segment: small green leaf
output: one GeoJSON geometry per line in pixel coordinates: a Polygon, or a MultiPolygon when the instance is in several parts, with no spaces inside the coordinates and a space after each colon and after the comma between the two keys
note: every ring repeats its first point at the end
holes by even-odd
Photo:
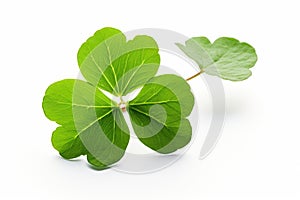
{"type": "Polygon", "coordinates": [[[246,79],[252,75],[250,68],[254,66],[257,60],[257,56],[254,48],[248,44],[243,42],[242,43],[235,39],[231,38],[224,37],[217,39],[212,45],[209,40],[205,37],[196,37],[190,39],[186,41],[185,46],[181,44],[176,44],[184,53],[195,61],[198,65],[200,69],[210,75],[218,76],[226,80],[237,81],[241,81],[246,79]]]}
{"type": "Polygon", "coordinates": [[[192,129],[189,122],[186,118],[191,113],[194,103],[194,98],[189,86],[185,80],[175,75],[163,75],[153,78],[146,84],[136,98],[129,102],[129,113],[133,128],[140,141],[150,148],[161,153],[171,153],[184,146],[190,141],[192,133],[192,129]]]}
{"type": "Polygon", "coordinates": [[[43,107],[45,114],[50,120],[55,121],[61,125],[53,132],[52,139],[52,143],[55,149],[65,158],[69,159],[88,154],[94,157],[92,164],[97,163],[95,159],[103,165],[108,166],[118,161],[123,156],[129,141],[129,131],[119,107],[111,100],[107,97],[97,88],[81,80],[72,80],[68,79],[57,82],[49,86],[44,97],[43,103],[43,107]]]}
{"type": "Polygon", "coordinates": [[[143,85],[157,73],[160,61],[160,57],[158,53],[158,47],[155,41],[151,37],[143,35],[137,36],[134,39],[127,42],[124,34],[119,30],[112,28],[103,28],[97,32],[82,45],[78,52],[78,62],[81,72],[88,82],[118,96],[123,96],[131,92],[135,89],[143,85]]]}

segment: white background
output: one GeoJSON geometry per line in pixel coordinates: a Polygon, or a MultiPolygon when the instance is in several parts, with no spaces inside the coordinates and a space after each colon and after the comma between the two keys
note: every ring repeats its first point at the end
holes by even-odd
{"type": "MultiPolygon", "coordinates": [[[[140,1],[55,1],[20,1],[12,0],[0,2],[0,15],[1,95],[0,102],[1,128],[0,151],[2,155],[0,170],[0,199],[124,199],[265,199],[298,199],[300,186],[300,163],[299,98],[300,72],[299,57],[300,33],[299,29],[300,9],[296,1],[287,0],[283,1],[242,1],[238,0],[222,1],[166,1],[162,0],[140,1]],[[41,105],[44,92],[48,85],[55,81],[67,78],[76,78],[78,70],[75,56],[80,45],[97,30],[107,25],[126,31],[141,28],[163,28],[173,30],[188,36],[206,36],[213,40],[221,36],[230,36],[249,43],[256,48],[259,60],[253,70],[253,77],[243,82],[235,83],[224,81],[226,96],[226,120],[221,139],[212,153],[204,160],[198,160],[201,144],[201,137],[197,137],[192,146],[183,158],[170,167],[156,173],[140,175],[125,174],[112,170],[96,171],[89,168],[84,159],[77,161],[67,161],[60,158],[50,143],[51,132],[56,126],[44,117],[41,105]]],[[[203,98],[197,97],[200,109],[200,117],[210,116],[209,103],[210,99],[202,80],[198,79],[190,82],[193,89],[203,89],[203,98]]]]}

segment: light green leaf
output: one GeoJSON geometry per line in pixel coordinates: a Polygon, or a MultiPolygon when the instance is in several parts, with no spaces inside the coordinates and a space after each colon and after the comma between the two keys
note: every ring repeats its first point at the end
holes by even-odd
{"type": "Polygon", "coordinates": [[[109,27],[105,27],[100,30],[96,31],[94,35],[92,37],[88,38],[86,42],[82,44],[82,45],[78,51],[77,58],[77,60],[80,67],[82,63],[86,58],[87,58],[91,51],[95,48],[100,44],[109,38],[113,36],[114,36],[118,37],[120,41],[125,42],[126,38],[125,37],[120,30],[113,28],[109,27]]]}
{"type": "Polygon", "coordinates": [[[194,98],[189,86],[185,80],[175,75],[162,75],[153,78],[146,84],[136,98],[129,102],[128,109],[133,128],[140,141],[150,148],[161,153],[168,153],[173,152],[184,146],[190,141],[192,133],[192,129],[188,120],[186,119],[191,112],[194,104],[194,98]]]}
{"type": "Polygon", "coordinates": [[[176,44],[184,53],[195,61],[198,65],[200,69],[210,75],[218,76],[226,80],[237,81],[241,81],[246,79],[252,75],[250,68],[254,66],[257,60],[257,56],[254,48],[248,44],[237,40],[232,38],[223,37],[218,39],[213,43],[211,44],[209,40],[205,37],[195,37],[190,39],[185,42],[185,46],[181,44],[176,44]]]}
{"type": "Polygon", "coordinates": [[[96,86],[117,96],[123,96],[131,92],[135,89],[142,86],[155,75],[158,69],[160,61],[160,57],[158,53],[158,47],[155,41],[151,37],[143,35],[137,36],[134,39],[127,42],[124,34],[119,30],[111,28],[104,28],[98,31],[81,46],[78,53],[78,62],[81,72],[87,81],[96,86]]]}
{"type": "Polygon", "coordinates": [[[110,165],[121,159],[129,141],[129,131],[119,107],[111,100],[107,97],[97,88],[83,81],[67,79],[55,83],[49,86],[45,94],[43,101],[43,107],[45,115],[51,120],[56,122],[61,125],[53,132],[52,139],[52,143],[55,149],[65,158],[69,159],[88,154],[95,158],[91,164],[102,163],[101,167],[110,165]]]}

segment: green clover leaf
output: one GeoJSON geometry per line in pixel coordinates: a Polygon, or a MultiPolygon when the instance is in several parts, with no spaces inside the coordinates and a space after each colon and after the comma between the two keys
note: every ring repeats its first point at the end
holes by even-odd
{"type": "Polygon", "coordinates": [[[134,39],[127,42],[124,34],[119,30],[111,28],[104,28],[98,31],[81,46],[78,52],[78,63],[80,67],[80,70],[86,80],[92,84],[117,96],[123,96],[142,86],[143,85],[156,74],[160,63],[160,57],[158,53],[158,47],[155,41],[151,37],[143,35],[136,36],[134,39]]]}
{"type": "Polygon", "coordinates": [[[191,112],[194,105],[194,98],[189,86],[183,78],[175,75],[163,75],[155,77],[160,61],[157,44],[150,36],[136,36],[133,40],[127,41],[125,35],[119,30],[112,28],[104,28],[98,31],[81,46],[78,52],[78,62],[81,72],[86,80],[67,79],[54,83],[47,88],[43,101],[43,109],[46,117],[60,125],[52,134],[52,144],[62,157],[70,159],[86,154],[88,162],[99,169],[104,169],[119,161],[123,156],[130,139],[128,126],[122,112],[121,104],[125,103],[136,135],[148,147],[160,153],[169,153],[185,146],[191,140],[192,128],[187,118],[191,112]],[[137,89],[143,87],[137,97],[129,102],[124,102],[121,97],[137,89]],[[102,89],[121,98],[121,103],[114,102],[104,94],[102,89]]]}
{"type": "Polygon", "coordinates": [[[183,52],[197,63],[201,71],[201,73],[204,72],[210,75],[217,76],[221,78],[226,80],[237,81],[241,81],[246,79],[252,75],[250,70],[255,64],[257,60],[257,56],[254,48],[248,44],[243,42],[242,43],[237,40],[232,38],[224,37],[217,39],[213,44],[205,37],[195,37],[190,39],[185,42],[185,46],[181,44],[176,44],[183,52]]]}
{"type": "Polygon", "coordinates": [[[189,122],[186,118],[191,113],[194,103],[194,98],[190,90],[190,87],[185,80],[175,75],[168,74],[155,77],[146,84],[136,98],[129,102],[129,113],[134,130],[140,141],[150,148],[161,153],[170,153],[175,151],[180,148],[184,147],[191,140],[192,128],[189,122]]]}
{"type": "Polygon", "coordinates": [[[126,124],[120,109],[117,104],[104,95],[99,89],[86,82],[79,80],[74,80],[66,79],[50,85],[46,91],[43,101],[43,107],[45,114],[50,120],[54,121],[61,126],[54,131],[52,137],[52,143],[54,148],[59,151],[60,155],[67,159],[75,158],[81,155],[88,155],[88,157],[95,157],[99,159],[98,167],[105,166],[115,163],[123,156],[129,141],[129,131],[126,124]]]}

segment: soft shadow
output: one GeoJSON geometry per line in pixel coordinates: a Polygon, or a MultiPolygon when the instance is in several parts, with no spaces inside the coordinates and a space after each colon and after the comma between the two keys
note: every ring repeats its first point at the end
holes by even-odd
{"type": "Polygon", "coordinates": [[[88,163],[85,164],[91,169],[97,171],[102,171],[100,172],[107,171],[109,168],[110,170],[112,166],[104,167],[106,168],[101,168],[91,165],[88,163]]]}
{"type": "Polygon", "coordinates": [[[70,159],[66,159],[58,155],[54,157],[56,158],[54,159],[61,160],[69,162],[82,162],[82,159],[80,158],[76,158],[68,160],[70,159]]]}
{"type": "Polygon", "coordinates": [[[149,154],[136,154],[126,153],[125,155],[119,163],[112,168],[112,169],[123,173],[134,174],[146,174],[151,173],[162,170],[170,166],[183,156],[183,154],[178,154],[176,153],[167,155],[155,154],[157,153],[149,154]]]}

